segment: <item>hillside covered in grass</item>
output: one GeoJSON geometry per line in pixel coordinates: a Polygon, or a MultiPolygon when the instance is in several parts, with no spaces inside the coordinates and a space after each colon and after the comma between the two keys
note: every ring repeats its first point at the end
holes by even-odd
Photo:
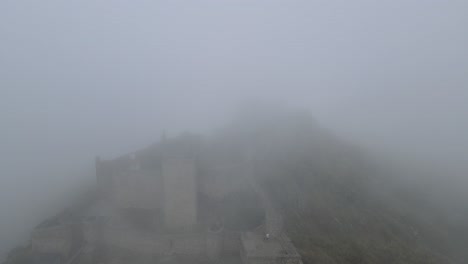
{"type": "MultiPolygon", "coordinates": [[[[192,151],[199,159],[199,177],[217,177],[231,185],[243,186],[249,173],[268,194],[277,210],[282,213],[284,229],[301,255],[305,264],[408,264],[436,264],[463,263],[467,256],[463,246],[468,244],[468,210],[459,209],[455,215],[435,201],[428,192],[422,191],[425,182],[404,182],[404,170],[390,169],[385,160],[378,159],[359,147],[343,140],[321,126],[306,112],[283,110],[262,109],[243,113],[223,128],[208,136],[184,134],[171,140],[172,149],[192,151]],[[221,176],[213,168],[220,164],[235,169],[221,176]]],[[[261,206],[253,204],[248,191],[239,198],[228,199],[223,213],[226,219],[226,227],[249,229],[257,226],[262,217],[256,210],[261,206]],[[231,208],[247,207],[250,220],[243,223],[239,212],[231,208]]],[[[26,246],[11,251],[6,263],[31,263],[30,247],[26,246]]],[[[152,161],[161,155],[161,146],[156,144],[138,152],[144,157],[143,166],[159,166],[152,161]]]]}
{"type": "Polygon", "coordinates": [[[305,263],[347,263],[351,264],[364,263],[463,263],[463,259],[461,245],[466,244],[467,230],[466,222],[449,223],[444,216],[444,211],[432,204],[427,194],[416,190],[420,187],[403,184],[400,180],[405,176],[394,174],[404,171],[392,170],[385,167],[385,161],[377,161],[369,154],[357,147],[336,137],[329,131],[319,126],[308,113],[287,111],[274,113],[265,111],[240,117],[223,131],[219,133],[218,141],[229,142],[233,149],[247,149],[254,158],[256,177],[269,192],[285,217],[285,229],[302,255],[305,263]]]}

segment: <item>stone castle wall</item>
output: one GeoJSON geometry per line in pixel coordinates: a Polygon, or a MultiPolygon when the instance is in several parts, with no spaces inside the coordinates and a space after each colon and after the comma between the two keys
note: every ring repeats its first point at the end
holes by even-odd
{"type": "Polygon", "coordinates": [[[198,201],[197,196],[197,185],[196,168],[194,159],[181,157],[165,157],[162,164],[163,186],[163,206],[164,224],[167,229],[188,229],[197,224],[197,205],[198,201]]]}
{"type": "Polygon", "coordinates": [[[119,209],[120,208],[128,208],[151,209],[149,210],[160,209],[162,206],[162,176],[156,172],[137,170],[123,170],[118,172],[114,173],[114,183],[112,189],[112,198],[119,209]]]}
{"type": "Polygon", "coordinates": [[[221,162],[211,165],[204,169],[203,174],[199,178],[199,191],[205,195],[213,199],[217,200],[221,200],[227,195],[234,192],[238,192],[249,188],[248,182],[244,178],[245,173],[245,169],[241,164],[221,162]]]}
{"type": "Polygon", "coordinates": [[[111,192],[112,184],[113,171],[114,171],[113,165],[113,161],[103,160],[98,157],[97,156],[95,162],[96,176],[97,188],[100,194],[106,195],[110,193],[111,192]]]}
{"type": "Polygon", "coordinates": [[[139,234],[123,229],[114,229],[106,230],[105,239],[105,244],[114,250],[120,250],[134,252],[141,254],[157,256],[177,255],[200,256],[211,256],[214,258],[220,255],[221,245],[218,243],[223,240],[212,237],[208,237],[206,233],[192,233],[170,234],[147,235],[139,234]]]}

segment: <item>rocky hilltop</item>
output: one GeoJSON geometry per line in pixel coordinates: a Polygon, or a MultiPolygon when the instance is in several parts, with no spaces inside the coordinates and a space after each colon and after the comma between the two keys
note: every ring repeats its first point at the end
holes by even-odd
{"type": "Polygon", "coordinates": [[[227,126],[208,136],[185,134],[175,137],[162,137],[160,141],[144,149],[110,160],[96,158],[96,189],[82,201],[37,226],[32,234],[30,245],[12,250],[5,263],[263,263],[384,263],[458,263],[459,252],[453,249],[449,237],[456,229],[434,217],[439,212],[435,209],[428,212],[429,202],[408,189],[398,188],[390,174],[371,157],[359,148],[342,140],[318,125],[308,113],[299,112],[258,111],[241,115],[227,126]]]}

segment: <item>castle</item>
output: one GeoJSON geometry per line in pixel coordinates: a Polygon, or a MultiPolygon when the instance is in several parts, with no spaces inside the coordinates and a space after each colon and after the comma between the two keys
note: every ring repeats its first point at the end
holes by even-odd
{"type": "Polygon", "coordinates": [[[245,155],[214,150],[202,143],[202,139],[192,135],[184,135],[173,139],[164,138],[158,143],[145,149],[111,160],[96,159],[97,197],[77,213],[63,214],[38,226],[33,233],[31,242],[33,251],[42,256],[56,256],[57,263],[239,263],[249,264],[286,263],[297,264],[302,263],[300,256],[282,229],[282,218],[266,193],[255,180],[255,170],[251,160],[245,155]]]}

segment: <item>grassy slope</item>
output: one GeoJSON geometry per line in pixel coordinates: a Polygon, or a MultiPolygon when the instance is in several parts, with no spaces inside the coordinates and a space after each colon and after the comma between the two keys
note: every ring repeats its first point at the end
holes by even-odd
{"type": "MultiPolygon", "coordinates": [[[[285,217],[285,229],[303,257],[304,263],[335,264],[377,263],[381,264],[414,263],[428,264],[463,263],[465,258],[460,252],[464,253],[468,235],[468,223],[447,220],[443,211],[433,205],[411,186],[401,189],[385,170],[376,167],[374,162],[357,148],[342,141],[318,126],[307,114],[286,112],[271,114],[249,114],[238,119],[215,136],[212,143],[216,145],[223,144],[223,152],[227,151],[235,157],[247,152],[254,156],[256,177],[269,192],[285,217]],[[456,262],[450,259],[458,255],[460,260],[456,262]]],[[[28,263],[28,248],[19,248],[11,251],[7,263],[28,263]]]]}
{"type": "Polygon", "coordinates": [[[384,177],[381,170],[373,165],[370,159],[357,148],[339,140],[328,132],[317,126],[307,114],[299,113],[282,113],[275,116],[250,116],[246,119],[241,119],[230,128],[226,141],[235,142],[237,148],[245,147],[255,154],[256,175],[273,196],[286,217],[285,222],[286,230],[304,258],[305,263],[383,263],[436,263],[440,264],[453,262],[447,256],[449,252],[447,243],[449,239],[446,229],[433,221],[432,212],[425,217],[426,200],[411,192],[411,188],[404,190],[390,187],[393,180],[384,177]]]}

